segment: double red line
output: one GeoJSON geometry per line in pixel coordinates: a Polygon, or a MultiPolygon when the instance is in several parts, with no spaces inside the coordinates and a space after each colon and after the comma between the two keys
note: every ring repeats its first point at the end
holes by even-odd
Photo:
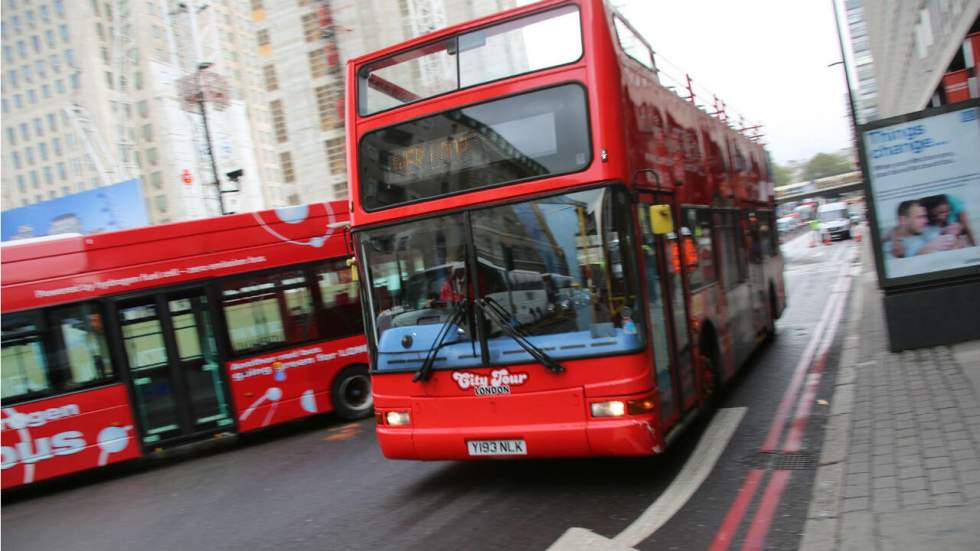
{"type": "MultiPolygon", "coordinates": [[[[761,450],[765,453],[800,451],[802,438],[826,362],[828,351],[835,338],[852,279],[844,276],[850,268],[846,262],[838,276],[838,281],[816,327],[814,334],[803,353],[780,403],[761,450]],[[787,419],[794,404],[796,409],[787,428],[787,419]]],[[[761,550],[782,495],[789,482],[791,470],[776,470],[770,477],[747,530],[740,551],[752,551],[761,550]]],[[[711,545],[708,551],[727,551],[740,527],[744,516],[755,497],[767,471],[759,468],[753,468],[748,474],[711,545]]]]}

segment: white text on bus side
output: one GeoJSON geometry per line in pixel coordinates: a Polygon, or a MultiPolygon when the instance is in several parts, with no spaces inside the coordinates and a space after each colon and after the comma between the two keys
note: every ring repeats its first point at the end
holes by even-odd
{"type": "MultiPolygon", "coordinates": [[[[49,437],[42,437],[16,443],[12,446],[1,446],[2,460],[0,469],[7,469],[19,463],[31,464],[60,455],[71,455],[82,451],[87,444],[81,431],[70,430],[58,433],[49,437]]],[[[0,427],[4,430],[18,430],[41,427],[48,422],[80,415],[80,407],[76,404],[68,404],[64,406],[51,408],[28,413],[21,413],[12,408],[4,409],[5,418],[0,421],[0,427]]]]}
{"type": "Polygon", "coordinates": [[[0,446],[0,453],[2,453],[2,463],[0,469],[5,470],[20,463],[30,464],[62,455],[71,455],[82,451],[86,447],[86,442],[82,433],[78,431],[65,431],[49,437],[42,437],[24,442],[20,442],[13,446],[0,446]]]}

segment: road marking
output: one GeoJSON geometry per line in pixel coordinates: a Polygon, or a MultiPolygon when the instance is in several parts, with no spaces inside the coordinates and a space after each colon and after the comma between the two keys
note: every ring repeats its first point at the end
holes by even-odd
{"type": "Polygon", "coordinates": [[[614,538],[610,540],[583,528],[570,528],[550,547],[548,551],[599,550],[623,550],[630,549],[652,535],[680,510],[710,474],[748,409],[746,407],[719,409],[688,460],[666,490],[629,526],[614,538]]]}
{"type": "Polygon", "coordinates": [[[760,551],[767,535],[776,509],[780,501],[781,496],[789,481],[791,471],[785,470],[780,470],[773,473],[766,488],[760,503],[751,523],[747,534],[740,551],[760,551]]]}
{"type": "MultiPolygon", "coordinates": [[[[796,367],[793,379],[785,392],[762,448],[763,452],[774,452],[778,448],[785,428],[786,418],[795,401],[797,406],[791,427],[787,430],[783,451],[798,451],[811,404],[802,402],[812,399],[830,346],[835,338],[847,295],[854,278],[855,268],[848,262],[856,255],[857,249],[849,249],[851,256],[843,264],[827,305],[821,315],[818,326],[800,359],[796,367]],[[803,392],[799,392],[805,377],[809,382],[803,392]],[[811,375],[811,367],[816,373],[811,375]]],[[[750,524],[746,538],[741,549],[745,551],[761,549],[784,490],[789,480],[789,471],[777,470],[770,478],[765,488],[761,502],[750,524]]],[[[759,482],[750,477],[743,484],[735,501],[726,516],[710,547],[710,551],[726,551],[730,545],[745,512],[753,498],[759,482]]]]}
{"type": "Polygon", "coordinates": [[[709,551],[718,551],[727,549],[736,533],[743,517],[765,473],[763,469],[752,469],[742,486],[734,503],[726,515],[709,551]]]}
{"type": "Polygon", "coordinates": [[[330,429],[327,434],[322,440],[327,441],[343,441],[352,439],[359,434],[361,427],[358,423],[352,423],[336,428],[330,429]]]}

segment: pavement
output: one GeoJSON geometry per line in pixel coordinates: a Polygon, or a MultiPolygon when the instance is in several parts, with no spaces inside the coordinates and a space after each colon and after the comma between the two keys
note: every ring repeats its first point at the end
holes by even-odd
{"type": "Polygon", "coordinates": [[[862,270],[852,295],[838,373],[820,461],[800,551],[887,551],[922,550],[975,551],[980,548],[980,341],[893,353],[889,352],[882,302],[868,240],[862,246],[862,270]]]}

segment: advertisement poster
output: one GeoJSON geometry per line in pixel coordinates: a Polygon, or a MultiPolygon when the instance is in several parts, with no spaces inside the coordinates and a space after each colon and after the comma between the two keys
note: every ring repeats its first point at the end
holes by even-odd
{"type": "Polygon", "coordinates": [[[868,175],[878,227],[885,279],[891,280],[980,265],[980,129],[980,108],[971,107],[915,120],[862,131],[868,175]]]}
{"type": "Polygon", "coordinates": [[[149,224],[140,178],[126,181],[81,192],[23,207],[2,211],[2,241],[24,239],[63,234],[89,234],[145,226],[149,224]]]}

